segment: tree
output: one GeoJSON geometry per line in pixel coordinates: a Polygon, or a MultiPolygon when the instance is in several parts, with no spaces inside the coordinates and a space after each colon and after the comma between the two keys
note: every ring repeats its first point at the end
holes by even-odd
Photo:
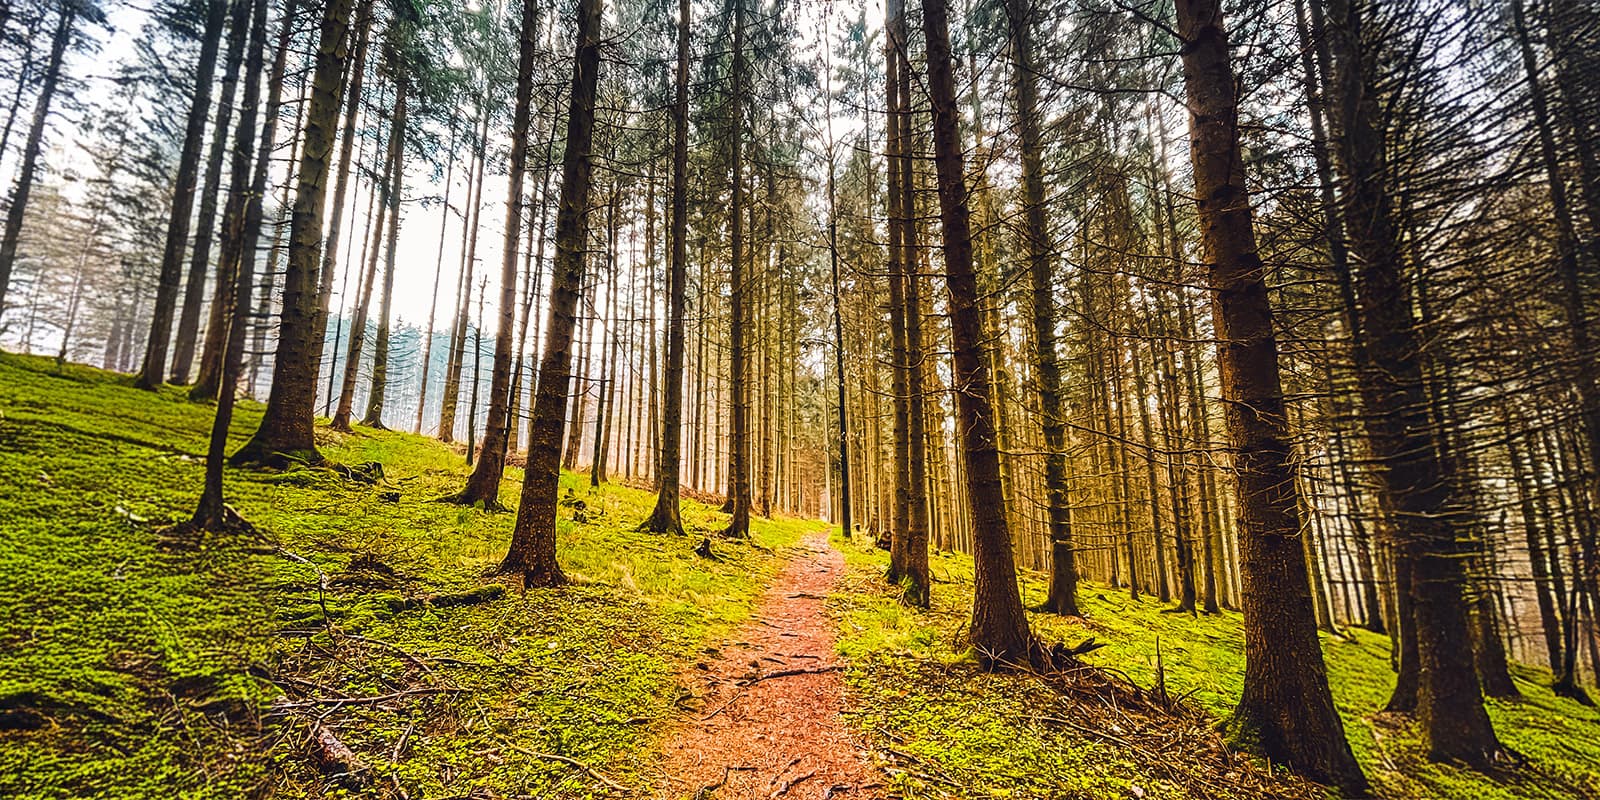
{"type": "Polygon", "coordinates": [[[973,607],[969,638],[983,663],[994,666],[1031,663],[1043,655],[1031,634],[1019,594],[1009,526],[1001,483],[993,404],[993,383],[983,339],[976,274],[973,267],[971,226],[959,130],[959,120],[949,37],[948,7],[944,0],[923,0],[928,95],[932,106],[934,150],[954,362],[958,415],[975,565],[973,607]]]}
{"type": "Polygon", "coordinates": [[[1460,531],[1463,509],[1452,495],[1456,482],[1442,457],[1423,375],[1423,352],[1410,292],[1402,272],[1403,256],[1380,113],[1381,92],[1374,69],[1379,47],[1365,31],[1371,8],[1346,0],[1328,0],[1329,46],[1333,56],[1330,92],[1338,107],[1335,141],[1345,229],[1354,263],[1359,324],[1371,364],[1357,372],[1367,412],[1362,418],[1379,465],[1381,482],[1400,527],[1399,557],[1410,574],[1398,590],[1409,595],[1417,652],[1417,712],[1428,737],[1430,757],[1488,767],[1502,752],[1484,707],[1469,642],[1463,563],[1471,548],[1460,531]]]}
{"type": "Polygon", "coordinates": [[[207,270],[211,262],[211,251],[216,225],[218,191],[232,117],[239,74],[244,56],[244,45],[250,18],[250,1],[233,0],[229,14],[227,48],[223,63],[223,77],[212,137],[199,197],[200,204],[195,224],[195,237],[189,270],[186,277],[171,361],[170,383],[186,385],[195,359],[200,313],[205,294],[207,270]]]}
{"type": "Polygon", "coordinates": [[[310,103],[305,116],[304,138],[290,228],[289,256],[284,281],[283,304],[271,389],[262,422],[249,441],[230,458],[234,464],[281,464],[290,458],[312,462],[322,461],[314,439],[315,400],[325,323],[318,311],[319,256],[322,244],[324,206],[332,147],[341,101],[343,67],[347,57],[347,36],[353,0],[328,0],[321,19],[310,103]]]}
{"type": "Polygon", "coordinates": [[[507,208],[502,250],[499,320],[489,394],[488,416],[482,453],[463,490],[450,498],[454,502],[466,505],[482,504],[487,510],[502,510],[499,494],[509,436],[512,370],[517,297],[518,247],[524,222],[524,180],[526,175],[534,73],[537,58],[538,4],[535,0],[523,0],[515,106],[512,128],[507,208]]]}
{"type": "Polygon", "coordinates": [[[1034,364],[1046,452],[1046,485],[1051,556],[1051,585],[1044,607],[1055,614],[1079,616],[1076,593],[1078,579],[1067,494],[1066,438],[1061,406],[1061,382],[1056,345],[1058,318],[1052,285],[1050,237],[1047,228],[1035,58],[1032,39],[1031,7],[1026,0],[1007,0],[1005,7],[1010,33],[1014,95],[1017,106],[1023,186],[1024,227],[1023,240],[1032,293],[1034,364]]]}
{"type": "MultiPolygon", "coordinates": [[[[217,399],[222,381],[221,368],[226,348],[226,334],[229,329],[228,317],[231,313],[234,276],[227,270],[234,269],[226,258],[219,258],[199,369],[188,396],[191,401],[212,400],[217,399]]],[[[273,63],[267,76],[267,106],[269,118],[275,125],[282,103],[283,79],[287,69],[287,58],[294,31],[294,23],[300,12],[300,0],[288,0],[284,8],[282,25],[275,44],[273,63]]],[[[225,210],[224,229],[227,224],[225,210]]]]}
{"type": "Polygon", "coordinates": [[[745,343],[749,301],[746,296],[749,287],[745,261],[744,220],[745,208],[742,151],[744,132],[744,105],[746,89],[745,18],[745,0],[731,0],[733,6],[732,81],[729,97],[729,160],[731,175],[731,198],[729,210],[730,271],[729,328],[730,388],[731,396],[728,433],[730,446],[728,511],[732,517],[723,535],[733,538],[748,537],[751,508],[748,369],[749,359],[745,343]]]}
{"type": "MultiPolygon", "coordinates": [[[[232,277],[232,312],[223,318],[227,327],[221,373],[222,390],[218,396],[208,447],[203,492],[188,526],[198,530],[225,531],[249,528],[225,503],[223,477],[228,431],[230,427],[245,343],[245,323],[250,309],[253,269],[263,214],[262,199],[266,190],[275,136],[276,113],[269,115],[252,165],[251,151],[255,144],[258,106],[266,36],[268,0],[248,0],[252,10],[243,100],[233,148],[229,195],[224,214],[221,259],[227,264],[219,271],[232,277]]],[[[293,25],[293,3],[282,21],[286,29],[293,25]]],[[[275,112],[274,103],[267,106],[275,112]]]]}
{"type": "Polygon", "coordinates": [[[689,0],[679,0],[676,45],[677,56],[673,113],[671,216],[669,224],[668,325],[663,406],[659,457],[657,465],[657,501],[650,517],[641,524],[640,529],[660,533],[684,534],[679,508],[682,444],[687,278],[688,175],[688,93],[690,50],[691,11],[689,0]]]}
{"type": "Polygon", "coordinates": [[[60,82],[62,62],[74,32],[74,25],[81,18],[94,22],[103,19],[98,7],[88,0],[68,0],[60,5],[50,51],[44,70],[28,135],[24,145],[16,184],[11,196],[3,234],[0,238],[0,314],[4,314],[6,296],[17,254],[18,242],[30,194],[36,179],[45,131],[51,111],[51,104],[60,82]]]}
{"type": "MultiPolygon", "coordinates": [[[[383,188],[387,207],[388,225],[384,275],[367,408],[362,420],[363,425],[387,431],[382,419],[387,387],[391,337],[390,323],[395,276],[396,253],[404,187],[406,134],[408,114],[408,95],[411,89],[403,44],[394,46],[392,65],[396,85],[389,157],[391,163],[389,184],[383,188]]],[[[324,274],[324,283],[331,285],[331,274],[324,274]]],[[[322,304],[322,313],[326,315],[326,305],[322,304]]]]}
{"type": "Polygon", "coordinates": [[[135,385],[144,389],[154,389],[164,382],[171,329],[181,283],[183,262],[188,242],[194,198],[197,193],[198,174],[214,77],[227,10],[226,0],[207,0],[205,21],[191,104],[188,112],[186,132],[173,188],[174,201],[171,210],[145,357],[135,385]]]}
{"type": "Polygon", "coordinates": [[[600,61],[601,0],[579,0],[573,75],[569,100],[561,188],[556,225],[556,251],[544,347],[533,404],[527,465],[511,542],[498,570],[503,574],[521,574],[525,587],[558,586],[566,581],[556,557],[555,537],[559,487],[561,449],[572,366],[571,348],[579,293],[585,270],[586,219],[592,180],[595,95],[600,61]]]}
{"type": "Polygon", "coordinates": [[[1262,261],[1258,253],[1239,140],[1236,84],[1220,0],[1176,0],[1186,91],[1190,109],[1191,150],[1204,253],[1207,259],[1228,432],[1233,447],[1240,511],[1241,564],[1245,578],[1246,669],[1244,691],[1228,725],[1236,740],[1256,744],[1271,759],[1284,761],[1310,777],[1359,795],[1367,787],[1334,707],[1321,654],[1307,576],[1299,500],[1296,496],[1287,418],[1279,375],[1278,348],[1262,261]]]}

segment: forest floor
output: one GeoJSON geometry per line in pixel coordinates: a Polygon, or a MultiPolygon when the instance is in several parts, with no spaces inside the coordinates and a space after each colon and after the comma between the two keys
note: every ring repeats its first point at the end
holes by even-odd
{"type": "MultiPolygon", "coordinates": [[[[825,540],[817,520],[756,520],[749,542],[716,541],[717,561],[694,556],[699,537],[663,537],[634,531],[654,500],[650,492],[563,476],[563,491],[585,502],[581,521],[570,507],[558,529],[560,558],[573,586],[535,591],[486,576],[508,540],[511,516],[436,503],[467,475],[458,450],[400,432],[318,433],[324,454],[343,465],[382,464],[382,477],[320,469],[228,472],[229,499],[261,532],[255,538],[172,535],[197,498],[211,407],[188,403],[177,389],[141,393],[123,375],[0,353],[0,798],[639,798],[713,800],[740,798],[1314,798],[1322,790],[1226,749],[1213,728],[1239,695],[1243,654],[1238,614],[1190,618],[1086,584],[1083,621],[1032,614],[1035,631],[1051,641],[1095,637],[1108,645],[1085,659],[1097,668],[1050,676],[981,673],[962,642],[971,594],[971,559],[936,552],[932,609],[908,609],[882,577],[886,556],[863,541],[825,540]]],[[[1547,671],[1517,667],[1524,701],[1490,703],[1499,734],[1528,764],[1498,777],[1428,763],[1412,725],[1377,713],[1392,683],[1386,638],[1352,630],[1323,638],[1330,674],[1353,746],[1382,798],[1600,798],[1600,713],[1550,694],[1547,671]]],[[[725,517],[703,503],[684,502],[686,526],[699,533],[718,530],[725,517]]],[[[232,434],[237,445],[259,420],[260,406],[243,403],[232,434]]],[[[1043,599],[1042,575],[1024,574],[1025,600],[1043,599]]],[[[522,473],[511,469],[503,496],[511,498],[522,473]]]]}
{"type": "MultiPolygon", "coordinates": [[[[846,662],[852,720],[873,747],[903,753],[894,785],[909,797],[1026,798],[1321,798],[1323,791],[1278,771],[1265,777],[1259,762],[1227,755],[1214,726],[1231,711],[1241,692],[1244,661],[1241,617],[1235,612],[1189,617],[1147,597],[1135,602],[1122,590],[1094,584],[1080,585],[1081,620],[1030,613],[1034,633],[1048,641],[1079,642],[1091,636],[1106,646],[1083,657],[1098,673],[1063,679],[1021,674],[986,674],[977,670],[962,639],[971,608],[972,560],[961,554],[933,553],[933,606],[925,612],[907,608],[882,581],[888,555],[863,541],[847,542],[835,535],[850,565],[835,606],[843,621],[839,649],[846,662]],[[1138,689],[1146,714],[1128,706],[1123,690],[1106,691],[1102,676],[1121,676],[1138,689]],[[1178,701],[1169,708],[1160,695],[1178,701]]],[[[1321,636],[1335,701],[1351,744],[1378,797],[1394,800],[1600,800],[1600,712],[1553,694],[1549,671],[1513,664],[1521,701],[1488,701],[1488,710],[1502,743],[1526,760],[1523,766],[1492,776],[1429,761],[1414,721],[1380,713],[1394,685],[1387,637],[1356,629],[1321,636]]],[[[1048,594],[1044,575],[1022,572],[1024,604],[1038,606],[1048,594]]]]}

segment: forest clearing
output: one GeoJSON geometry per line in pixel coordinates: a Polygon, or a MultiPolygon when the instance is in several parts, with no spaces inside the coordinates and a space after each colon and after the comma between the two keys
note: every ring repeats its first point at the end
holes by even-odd
{"type": "Polygon", "coordinates": [[[0,781],[0,797],[890,799],[1600,798],[1600,393],[1600,7],[1595,0],[305,0],[0,0],[0,781]]]}

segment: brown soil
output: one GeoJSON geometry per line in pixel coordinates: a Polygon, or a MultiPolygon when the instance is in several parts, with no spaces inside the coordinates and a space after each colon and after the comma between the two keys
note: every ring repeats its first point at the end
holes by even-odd
{"type": "Polygon", "coordinates": [[[844,690],[834,648],[834,624],[824,610],[824,599],[844,571],[843,555],[828,546],[825,532],[809,535],[760,602],[756,616],[731,640],[716,649],[679,680],[695,698],[669,738],[656,797],[699,800],[744,800],[786,798],[797,800],[884,798],[883,780],[843,722],[844,690]]]}

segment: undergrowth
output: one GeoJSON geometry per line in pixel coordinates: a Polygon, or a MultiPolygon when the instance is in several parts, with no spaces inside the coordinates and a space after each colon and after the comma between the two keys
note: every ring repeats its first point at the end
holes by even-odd
{"type": "MultiPolygon", "coordinates": [[[[846,542],[835,532],[834,543],[844,551],[851,570],[834,603],[841,616],[840,652],[853,664],[846,677],[858,710],[851,715],[856,725],[874,742],[910,753],[924,765],[899,776],[908,797],[1144,798],[1302,796],[1303,786],[1247,786],[1247,781],[1223,779],[1213,786],[1185,785],[1154,762],[1182,762],[1194,754],[1176,748],[1142,764],[1123,729],[1108,731],[1125,742],[1111,742],[1100,733],[1042,720],[1104,716],[1094,703],[1030,675],[982,675],[971,660],[964,638],[972,587],[971,557],[947,553],[932,554],[933,606],[926,613],[901,605],[882,579],[888,556],[865,542],[846,542]]],[[[1356,754],[1379,797],[1391,799],[1510,800],[1600,798],[1600,712],[1552,694],[1549,672],[1515,664],[1513,671],[1525,699],[1520,702],[1489,701],[1489,712],[1502,742],[1527,760],[1523,767],[1494,776],[1428,761],[1420,733],[1412,722],[1379,713],[1394,685],[1387,638],[1360,629],[1321,637],[1335,700],[1356,754]]],[[[1241,618],[1234,612],[1195,617],[1165,612],[1152,598],[1134,602],[1120,590],[1085,582],[1080,587],[1081,621],[1030,612],[1032,630],[1043,639],[1074,644],[1092,636],[1106,646],[1082,658],[1149,690],[1159,685],[1212,722],[1226,717],[1241,692],[1244,662],[1241,618]]],[[[1048,595],[1045,576],[1024,572],[1022,589],[1025,605],[1036,606],[1048,595]]]]}
{"type": "MultiPolygon", "coordinates": [[[[650,493],[608,485],[591,492],[586,477],[563,475],[563,488],[585,503],[582,524],[568,508],[558,528],[559,555],[572,587],[529,591],[484,576],[503,554],[514,516],[434,502],[463,484],[467,471],[460,454],[428,438],[361,430],[351,436],[318,432],[323,453],[339,464],[382,463],[385,480],[372,486],[320,469],[226,473],[228,499],[261,533],[260,537],[174,538],[168,526],[187,517],[198,496],[211,407],[187,402],[179,391],[139,392],[126,377],[37,358],[0,354],[0,634],[0,796],[26,798],[503,796],[584,797],[607,792],[602,781],[553,755],[573,758],[619,784],[639,785],[678,695],[674,677],[703,646],[745,619],[788,548],[816,523],[756,520],[751,544],[718,542],[718,562],[693,556],[698,537],[664,537],[632,530],[654,504],[650,493]],[[318,768],[308,754],[322,734],[350,748],[365,769],[347,780],[318,768]],[[506,587],[497,600],[482,587],[506,587]]],[[[685,526],[711,532],[723,517],[705,505],[684,501],[685,526]]],[[[241,403],[230,436],[237,447],[259,422],[260,406],[241,403]]],[[[513,502],[522,472],[509,468],[501,497],[513,502]]]]}

